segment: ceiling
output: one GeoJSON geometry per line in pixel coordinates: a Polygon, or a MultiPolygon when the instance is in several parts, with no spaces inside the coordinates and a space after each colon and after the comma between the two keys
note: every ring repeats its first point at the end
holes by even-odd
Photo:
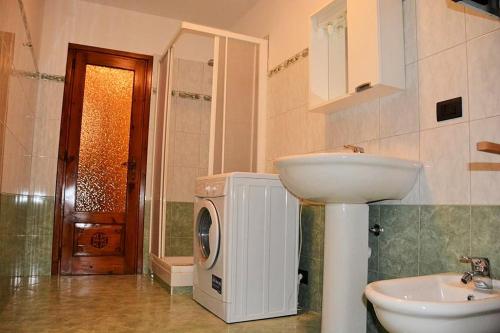
{"type": "Polygon", "coordinates": [[[259,0],[139,0],[84,0],[91,2],[149,14],[167,17],[220,28],[229,28],[255,4],[259,0]]]}

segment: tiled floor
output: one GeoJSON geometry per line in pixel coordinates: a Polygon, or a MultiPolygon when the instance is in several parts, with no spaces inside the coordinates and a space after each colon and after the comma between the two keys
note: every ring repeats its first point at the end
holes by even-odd
{"type": "Polygon", "coordinates": [[[179,295],[171,295],[157,283],[144,276],[88,276],[90,277],[32,278],[22,278],[11,280],[0,280],[0,332],[154,332],[202,332],[206,333],[219,332],[320,332],[320,316],[314,313],[307,313],[295,316],[227,325],[192,300],[191,296],[179,295]]]}

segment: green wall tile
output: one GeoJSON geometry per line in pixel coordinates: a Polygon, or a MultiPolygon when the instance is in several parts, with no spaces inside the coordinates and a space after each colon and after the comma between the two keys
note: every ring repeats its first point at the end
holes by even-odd
{"type": "Polygon", "coordinates": [[[192,256],[193,254],[193,238],[184,238],[172,237],[170,240],[170,250],[168,255],[171,256],[192,256]]]}
{"type": "Polygon", "coordinates": [[[194,207],[193,203],[176,202],[171,204],[171,237],[193,237],[193,233],[194,207]]]}
{"type": "Polygon", "coordinates": [[[463,255],[469,255],[470,251],[470,206],[421,206],[420,231],[420,253],[419,274],[423,275],[447,272],[457,272],[464,271],[466,268],[459,262],[458,258],[463,255]]]}
{"type": "Polygon", "coordinates": [[[377,319],[375,311],[372,304],[368,301],[367,302],[367,324],[366,329],[367,327],[367,333],[388,333],[388,331],[384,329],[384,328],[377,319]]]}
{"type": "Polygon", "coordinates": [[[149,200],[145,200],[144,209],[144,228],[143,251],[143,274],[149,274],[150,268],[149,249],[150,237],[149,232],[150,234],[151,205],[151,201],[149,200]]]}
{"type": "Polygon", "coordinates": [[[27,211],[27,224],[26,235],[43,235],[47,236],[52,235],[53,231],[54,215],[54,206],[55,204],[54,197],[30,196],[28,200],[27,211]]]}
{"type": "MultiPolygon", "coordinates": [[[[379,267],[379,240],[380,234],[378,237],[373,234],[369,232],[369,246],[372,252],[370,257],[368,261],[368,269],[372,271],[378,271],[379,267]]],[[[369,225],[370,227],[376,224],[380,224],[380,205],[369,205],[369,225]]]]}
{"type": "MultiPolygon", "coordinates": [[[[489,258],[491,264],[493,277],[500,278],[500,206],[471,206],[471,245],[472,243],[471,255],[485,257],[489,258]]],[[[464,270],[469,267],[464,266],[464,270]]]]}
{"type": "Polygon", "coordinates": [[[321,311],[322,294],[323,276],[323,260],[320,260],[303,256],[300,257],[299,269],[304,270],[308,272],[308,285],[300,284],[299,289],[299,306],[308,310],[319,312],[321,311]]]}
{"type": "Polygon", "coordinates": [[[9,194],[0,194],[0,233],[12,235],[26,235],[28,203],[28,196],[9,194]]]}
{"type": "Polygon", "coordinates": [[[369,270],[368,272],[367,283],[369,283],[379,280],[379,276],[378,272],[372,271],[369,270]]]}
{"type": "Polygon", "coordinates": [[[380,207],[380,222],[384,230],[379,239],[379,273],[400,277],[407,276],[416,276],[418,273],[418,243],[419,221],[419,206],[395,205],[384,205],[380,207]]]}
{"type": "Polygon", "coordinates": [[[34,236],[30,235],[25,237],[25,246],[24,269],[24,276],[29,276],[50,275],[51,263],[52,239],[51,235],[47,236],[43,235],[38,236],[34,236]]]}
{"type": "Polygon", "coordinates": [[[324,240],[324,206],[303,205],[301,212],[302,240],[302,255],[310,258],[321,259],[323,258],[324,240]]]}
{"type": "Polygon", "coordinates": [[[0,257],[0,276],[22,276],[26,275],[26,262],[25,257],[26,249],[26,236],[22,235],[2,235],[0,237],[1,251],[2,255],[0,257]]]}

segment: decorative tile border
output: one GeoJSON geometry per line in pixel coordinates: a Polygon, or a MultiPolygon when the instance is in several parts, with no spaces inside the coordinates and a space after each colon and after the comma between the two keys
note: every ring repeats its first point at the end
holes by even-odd
{"type": "Polygon", "coordinates": [[[287,59],[283,62],[268,71],[268,77],[272,77],[274,75],[279,73],[291,65],[302,59],[307,58],[309,54],[309,50],[310,49],[306,48],[304,49],[293,56],[287,59]]]}
{"type": "Polygon", "coordinates": [[[13,70],[11,75],[23,77],[31,79],[39,79],[43,80],[54,81],[63,83],[65,80],[65,76],[48,74],[44,73],[34,72],[25,71],[21,70],[13,70]]]}
{"type": "Polygon", "coordinates": [[[172,90],[171,95],[173,96],[177,96],[181,98],[191,99],[195,100],[199,100],[202,99],[202,100],[210,102],[212,99],[213,98],[209,95],[200,94],[176,90],[172,90]]]}

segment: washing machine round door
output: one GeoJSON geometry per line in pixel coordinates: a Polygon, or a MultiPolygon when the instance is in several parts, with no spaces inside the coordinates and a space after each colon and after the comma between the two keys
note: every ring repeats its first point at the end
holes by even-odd
{"type": "Polygon", "coordinates": [[[215,263],[219,251],[220,239],[220,229],[219,220],[216,208],[210,200],[205,199],[201,201],[196,220],[196,234],[198,241],[200,256],[200,264],[206,269],[210,269],[215,263]]]}

